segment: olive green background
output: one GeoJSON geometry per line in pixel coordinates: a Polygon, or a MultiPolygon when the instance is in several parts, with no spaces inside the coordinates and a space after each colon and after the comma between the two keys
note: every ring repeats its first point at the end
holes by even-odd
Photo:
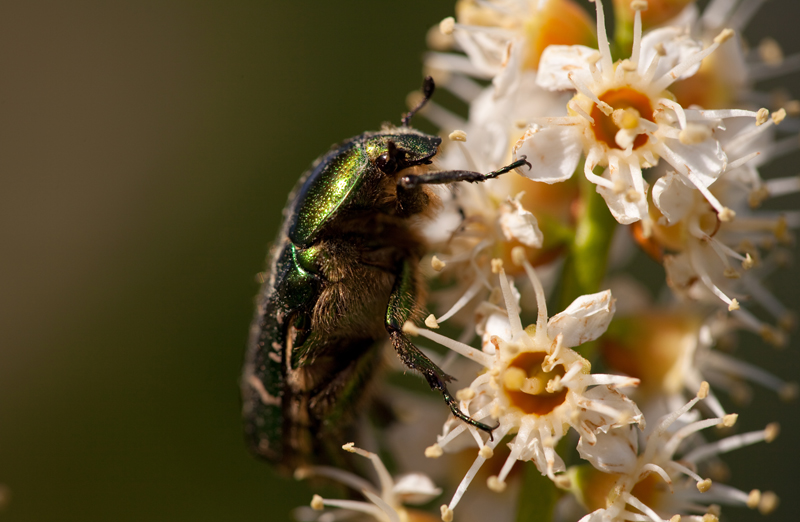
{"type": "MultiPolygon", "coordinates": [[[[306,486],[275,478],[267,465],[250,457],[243,446],[239,418],[238,378],[257,285],[253,279],[275,234],[288,190],[308,164],[334,142],[400,118],[406,94],[419,86],[426,29],[452,12],[452,3],[418,0],[402,2],[94,1],[0,1],[0,411],[0,480],[11,488],[12,500],[0,518],[11,521],[60,521],[287,520],[290,507],[308,502],[312,493],[306,486]]],[[[743,410],[742,424],[753,429],[778,418],[786,429],[776,444],[740,451],[733,463],[736,485],[778,490],[785,504],[772,518],[788,520],[797,512],[798,408],[779,405],[772,394],[759,389],[755,397],[766,405],[743,410]]],[[[794,0],[775,0],[763,8],[751,27],[755,39],[774,33],[790,52],[800,48],[791,27],[799,18],[794,0]]],[[[789,351],[751,350],[749,355],[788,379],[798,378],[797,342],[789,351]]],[[[798,308],[796,268],[776,279],[780,296],[798,308]]],[[[794,174],[797,156],[783,162],[794,174]]]]}

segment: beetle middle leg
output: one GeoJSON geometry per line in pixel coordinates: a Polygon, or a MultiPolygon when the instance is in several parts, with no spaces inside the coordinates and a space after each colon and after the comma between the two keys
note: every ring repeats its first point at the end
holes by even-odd
{"type": "Polygon", "coordinates": [[[446,383],[453,379],[421,352],[406,336],[402,330],[402,326],[412,315],[414,310],[418,276],[413,262],[405,259],[397,276],[387,307],[385,324],[393,346],[400,358],[406,366],[421,373],[425,378],[432,390],[441,392],[444,399],[454,416],[468,424],[489,433],[490,438],[495,427],[484,424],[473,419],[461,410],[456,400],[447,389],[446,383]]]}
{"type": "Polygon", "coordinates": [[[402,177],[398,181],[398,187],[406,190],[413,189],[421,185],[430,184],[444,184],[461,181],[474,182],[480,182],[495,178],[522,166],[527,165],[529,169],[532,168],[531,164],[527,161],[525,155],[522,158],[510,164],[490,173],[484,174],[478,172],[461,170],[443,171],[429,173],[402,177]]]}

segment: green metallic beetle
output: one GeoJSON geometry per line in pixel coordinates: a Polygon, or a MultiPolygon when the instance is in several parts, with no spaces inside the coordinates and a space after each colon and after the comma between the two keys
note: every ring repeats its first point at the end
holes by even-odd
{"type": "Polygon", "coordinates": [[[493,428],[473,420],[461,411],[445,384],[452,379],[411,343],[401,329],[406,321],[420,318],[424,289],[418,266],[427,246],[410,218],[429,213],[436,198],[425,185],[490,179],[527,163],[524,158],[488,175],[467,171],[427,171],[442,139],[422,133],[408,126],[411,117],[428,101],[435,87],[429,76],[424,83],[424,100],[403,117],[401,127],[384,127],[381,131],[364,133],[337,145],[316,161],[297,183],[283,212],[284,222],[270,253],[269,276],[258,296],[243,373],[242,392],[246,436],[253,452],[289,469],[305,463],[332,461],[351,423],[380,364],[382,343],[387,336],[405,366],[421,373],[433,390],[440,391],[455,416],[490,433],[493,428]]]}

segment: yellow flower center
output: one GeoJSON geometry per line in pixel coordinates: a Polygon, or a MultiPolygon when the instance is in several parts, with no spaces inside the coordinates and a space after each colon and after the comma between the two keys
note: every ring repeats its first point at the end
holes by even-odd
{"type": "Polygon", "coordinates": [[[546,356],[545,352],[524,352],[519,354],[513,359],[504,373],[502,379],[503,388],[512,406],[520,410],[525,414],[533,414],[539,416],[547,415],[566,400],[567,390],[566,388],[553,392],[547,392],[547,384],[554,379],[562,377],[565,373],[564,365],[558,365],[550,372],[543,371],[542,364],[546,356]]]}
{"type": "MultiPolygon", "coordinates": [[[[594,120],[593,129],[596,140],[604,143],[610,148],[623,149],[617,144],[616,135],[621,130],[630,130],[638,126],[638,118],[643,118],[652,122],[653,109],[650,98],[644,94],[628,86],[607,91],[599,97],[600,101],[605,102],[615,110],[612,114],[606,115],[596,103],[592,108],[591,116],[594,120]]],[[[633,143],[633,150],[647,144],[648,136],[643,133],[636,136],[633,143]]]]}

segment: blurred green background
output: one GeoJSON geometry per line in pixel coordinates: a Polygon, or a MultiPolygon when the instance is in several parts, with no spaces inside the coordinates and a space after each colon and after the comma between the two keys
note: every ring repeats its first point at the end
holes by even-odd
{"type": "MultiPolygon", "coordinates": [[[[229,1],[44,1],[0,2],[0,442],[0,480],[11,489],[12,500],[0,517],[9,521],[286,520],[291,507],[308,502],[312,493],[305,486],[275,478],[267,465],[250,457],[243,446],[239,416],[238,378],[257,286],[254,279],[275,234],[288,191],[308,164],[332,143],[400,118],[406,94],[419,86],[426,30],[452,12],[452,2],[411,1],[265,2],[229,1]]],[[[757,389],[756,400],[769,401],[767,407],[748,409],[742,425],[754,428],[776,419],[784,423],[784,435],[773,445],[741,451],[733,463],[737,486],[778,490],[785,503],[774,519],[791,520],[800,507],[797,497],[797,407],[778,406],[772,394],[757,389]]],[[[794,0],[775,0],[764,7],[751,25],[753,40],[772,33],[790,51],[800,51],[795,27],[799,12],[794,0]]],[[[790,350],[749,354],[787,379],[798,378],[797,342],[790,350]]],[[[798,279],[780,287],[781,297],[797,308],[798,279]]],[[[793,92],[800,93],[795,74],[793,92]]]]}

